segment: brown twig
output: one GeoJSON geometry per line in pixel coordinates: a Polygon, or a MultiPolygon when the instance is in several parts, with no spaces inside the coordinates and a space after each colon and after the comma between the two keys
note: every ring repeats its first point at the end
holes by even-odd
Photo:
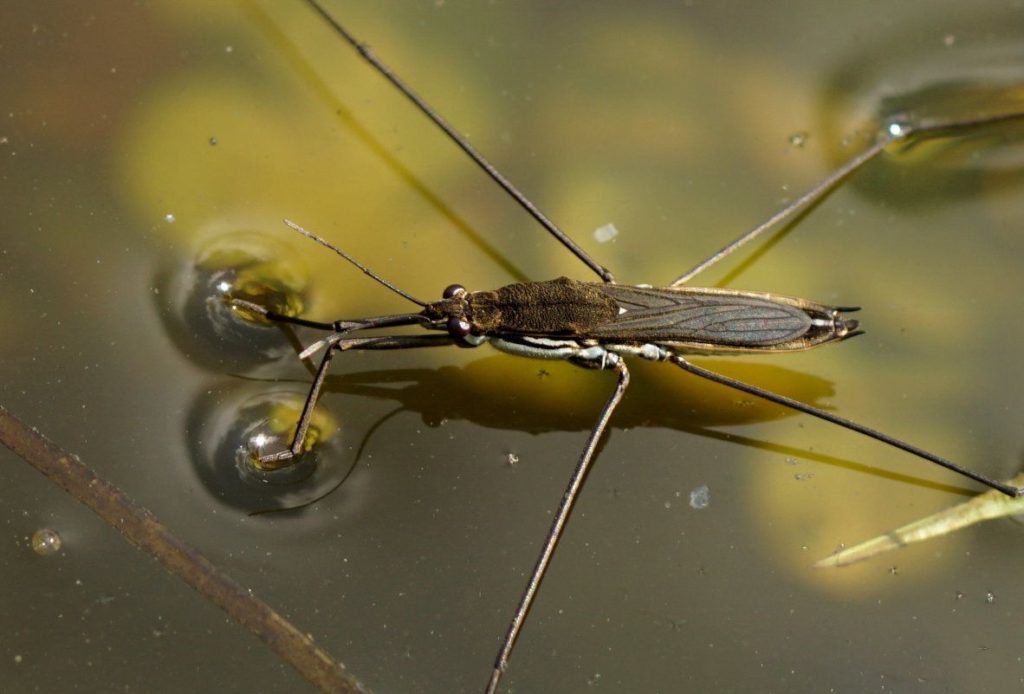
{"type": "Polygon", "coordinates": [[[338,662],[313,644],[312,640],[271,608],[218,569],[200,554],[176,537],[148,511],[135,503],[119,489],[100,478],[74,455],[57,446],[0,406],[0,442],[6,446],[73,497],[91,509],[130,542],[149,554],[211,602],[219,606],[232,618],[255,634],[308,681],[323,691],[344,693],[365,692],[365,687],[338,662]]]}

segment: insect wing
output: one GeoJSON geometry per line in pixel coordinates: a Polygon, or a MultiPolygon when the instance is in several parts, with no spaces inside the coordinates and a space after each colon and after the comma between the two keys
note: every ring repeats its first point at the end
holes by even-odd
{"type": "Polygon", "coordinates": [[[601,285],[602,290],[612,297],[619,305],[619,313],[613,320],[591,329],[591,336],[599,339],[652,342],[681,342],[755,348],[780,344],[799,339],[812,328],[812,318],[803,308],[762,295],[724,290],[709,290],[692,288],[668,289],[615,285],[601,285]]]}

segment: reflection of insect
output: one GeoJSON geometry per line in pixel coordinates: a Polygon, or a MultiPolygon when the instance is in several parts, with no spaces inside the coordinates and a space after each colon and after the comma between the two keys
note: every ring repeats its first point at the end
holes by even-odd
{"type": "Polygon", "coordinates": [[[616,370],[619,380],[592,429],[497,656],[487,691],[495,691],[606,426],[628,385],[629,373],[624,356],[671,363],[692,374],[850,429],[906,451],[1015,497],[1024,491],[990,479],[916,447],[836,415],[701,368],[684,358],[689,354],[797,351],[857,335],[857,322],[842,315],[851,310],[770,294],[724,289],[701,289],[682,286],[690,279],[761,234],[795,218],[891,144],[912,137],[955,135],[971,128],[1024,117],[1018,113],[952,121],[890,125],[875,143],[847,162],[803,196],[663,288],[616,285],[611,274],[551,222],[410,88],[311,0],[310,4],[377,70],[386,77],[560,242],[601,278],[602,282],[583,282],[566,279],[516,284],[492,291],[470,292],[455,284],[447,288],[439,301],[425,302],[408,295],[324,239],[290,222],[289,226],[342,256],[370,277],[422,308],[417,312],[323,323],[281,315],[239,299],[233,305],[275,321],[328,331],[330,335],[308,347],[300,357],[325,349],[291,443],[286,450],[252,453],[260,466],[279,467],[303,452],[310,419],[335,351],[403,349],[442,346],[475,347],[485,342],[512,354],[537,358],[567,360],[586,368],[616,370]],[[436,332],[412,335],[365,335],[361,331],[416,325],[436,332]]]}

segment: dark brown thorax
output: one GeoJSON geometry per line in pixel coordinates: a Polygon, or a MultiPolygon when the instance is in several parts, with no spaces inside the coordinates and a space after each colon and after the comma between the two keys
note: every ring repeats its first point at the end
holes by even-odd
{"type": "Polygon", "coordinates": [[[453,317],[467,321],[475,334],[570,335],[586,334],[588,328],[614,319],[618,313],[617,303],[593,283],[586,283],[562,277],[555,280],[509,285],[494,290],[466,293],[428,305],[423,313],[433,320],[444,320],[453,317]]]}

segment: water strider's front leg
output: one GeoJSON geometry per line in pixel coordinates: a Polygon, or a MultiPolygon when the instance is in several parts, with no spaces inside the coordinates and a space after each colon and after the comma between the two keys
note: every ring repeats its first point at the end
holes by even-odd
{"type": "Polygon", "coordinates": [[[314,410],[326,378],[331,361],[336,351],[359,350],[380,350],[409,349],[425,347],[452,346],[456,340],[448,335],[436,334],[377,336],[346,338],[343,333],[337,333],[312,345],[301,354],[304,359],[322,348],[326,348],[305,401],[292,439],[287,449],[272,454],[260,455],[258,449],[250,442],[250,453],[256,466],[264,469],[273,470],[282,467],[289,461],[303,453],[306,439],[314,410]]]}
{"type": "Polygon", "coordinates": [[[284,466],[289,461],[302,453],[312,416],[335,351],[335,345],[331,344],[325,351],[305,401],[292,439],[288,448],[272,454],[260,455],[257,443],[249,441],[249,451],[254,463],[258,468],[266,470],[274,470],[284,466]]]}

